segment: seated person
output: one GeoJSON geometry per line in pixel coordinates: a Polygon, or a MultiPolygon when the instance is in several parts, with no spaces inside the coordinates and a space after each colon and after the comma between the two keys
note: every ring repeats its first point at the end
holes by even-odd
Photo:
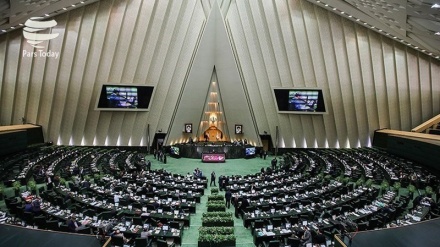
{"type": "Polygon", "coordinates": [[[319,246],[324,245],[326,245],[326,238],[324,234],[318,229],[316,235],[317,236],[314,236],[313,242],[319,246]]]}
{"type": "Polygon", "coordinates": [[[32,203],[31,199],[26,199],[24,208],[24,212],[33,212],[32,203]]]}
{"type": "Polygon", "coordinates": [[[41,213],[41,202],[39,198],[35,198],[33,202],[32,203],[32,211],[33,211],[35,215],[40,215],[41,213]]]}
{"type": "Polygon", "coordinates": [[[70,220],[69,220],[67,225],[70,232],[77,232],[82,229],[84,228],[81,223],[77,221],[75,216],[72,216],[70,220]]]}
{"type": "Polygon", "coordinates": [[[304,232],[301,238],[301,246],[307,246],[308,244],[312,244],[312,237],[311,233],[308,228],[307,226],[303,226],[304,232]]]}

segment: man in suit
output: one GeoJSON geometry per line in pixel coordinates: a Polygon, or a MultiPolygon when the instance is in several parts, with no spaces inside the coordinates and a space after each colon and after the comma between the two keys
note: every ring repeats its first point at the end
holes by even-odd
{"type": "Polygon", "coordinates": [[[231,191],[229,189],[225,194],[226,203],[226,207],[229,208],[230,208],[231,201],[232,195],[231,191]]]}
{"type": "Polygon", "coordinates": [[[302,246],[309,246],[307,245],[311,246],[312,244],[312,237],[311,233],[308,228],[307,226],[303,226],[304,232],[302,236],[301,241],[302,246]]]}
{"type": "Polygon", "coordinates": [[[216,181],[215,183],[216,177],[215,171],[214,170],[211,174],[211,179],[210,186],[212,186],[213,182],[215,187],[216,185],[216,181]]]}
{"type": "Polygon", "coordinates": [[[68,226],[69,231],[73,232],[77,232],[78,227],[82,226],[81,225],[81,223],[77,221],[75,216],[72,216],[70,220],[69,221],[67,226],[68,226]]]}

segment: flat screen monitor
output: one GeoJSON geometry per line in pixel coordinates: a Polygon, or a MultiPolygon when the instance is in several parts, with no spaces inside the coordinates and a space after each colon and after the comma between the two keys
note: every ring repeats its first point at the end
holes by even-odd
{"type": "Polygon", "coordinates": [[[326,113],[326,108],[323,94],[322,89],[312,88],[273,88],[275,102],[277,106],[278,113],[284,113],[307,114],[322,114],[326,113]]]}
{"type": "Polygon", "coordinates": [[[273,225],[267,225],[267,231],[272,231],[273,229],[273,225]]]}
{"type": "Polygon", "coordinates": [[[138,85],[132,84],[103,84],[100,92],[98,98],[95,110],[110,111],[148,111],[153,94],[154,88],[153,86],[138,85]]]}
{"type": "Polygon", "coordinates": [[[179,147],[173,146],[171,146],[170,151],[171,155],[180,156],[180,151],[179,147]]]}
{"type": "Polygon", "coordinates": [[[248,156],[254,156],[256,152],[256,148],[254,147],[246,147],[245,150],[245,155],[248,156]]]}

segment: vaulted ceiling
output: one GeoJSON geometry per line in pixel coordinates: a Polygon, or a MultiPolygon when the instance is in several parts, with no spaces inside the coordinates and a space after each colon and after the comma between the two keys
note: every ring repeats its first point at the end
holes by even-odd
{"type": "MultiPolygon", "coordinates": [[[[413,48],[423,52],[440,60],[440,0],[327,0],[306,0],[308,1],[367,27],[378,32],[391,37],[413,48]]],[[[51,17],[100,0],[0,0],[0,30],[7,32],[21,27],[25,21],[31,17],[38,16],[51,17]]]]}
{"type": "MultiPolygon", "coordinates": [[[[42,44],[46,51],[58,52],[59,57],[26,56],[34,51],[25,38],[18,21],[13,28],[6,28],[0,38],[0,125],[20,124],[23,117],[29,122],[43,125],[45,138],[58,144],[83,145],[145,145],[155,132],[167,133],[170,140],[181,140],[183,126],[174,119],[195,124],[200,120],[201,108],[189,107],[180,113],[179,104],[185,101],[187,85],[200,86],[209,82],[213,70],[212,63],[196,62],[203,47],[202,39],[213,6],[218,4],[229,41],[221,43],[230,47],[233,57],[222,72],[217,70],[223,99],[236,98],[248,102],[253,115],[247,123],[240,110],[243,104],[224,105],[229,125],[243,124],[244,136],[238,137],[254,141],[249,131],[255,125],[258,134],[268,133],[279,147],[347,147],[370,146],[374,130],[382,128],[409,130],[440,112],[440,60],[421,50],[421,41],[414,45],[406,45],[398,36],[406,39],[414,34],[400,30],[403,17],[396,16],[392,26],[380,22],[378,17],[354,7],[354,3],[333,0],[342,6],[307,0],[274,0],[270,1],[228,0],[187,0],[183,1],[145,0],[104,0],[85,6],[89,1],[85,1],[81,7],[66,0],[46,6],[34,7],[35,11],[20,17],[21,23],[31,16],[46,16],[48,8],[64,3],[59,14],[47,14],[58,23],[50,31],[60,36],[42,44]],[[95,110],[95,103],[104,83],[137,84],[155,86],[155,91],[149,112],[105,112],[95,110]],[[278,113],[272,88],[321,88],[326,102],[327,114],[319,115],[289,114],[278,113]],[[239,79],[231,87],[223,85],[234,81],[221,75],[232,75],[232,69],[237,71],[239,79]],[[348,15],[342,10],[343,4],[354,11],[348,15]],[[240,96],[233,94],[241,90],[246,92],[240,96]]],[[[195,99],[198,92],[189,92],[189,99],[195,99]]],[[[212,59],[211,55],[203,55],[203,59],[212,59]]],[[[4,4],[2,9],[14,8],[4,4]]]]}
{"type": "Polygon", "coordinates": [[[393,38],[413,48],[439,59],[440,53],[440,0],[343,0],[306,0],[312,3],[359,23],[375,31],[393,38]]]}

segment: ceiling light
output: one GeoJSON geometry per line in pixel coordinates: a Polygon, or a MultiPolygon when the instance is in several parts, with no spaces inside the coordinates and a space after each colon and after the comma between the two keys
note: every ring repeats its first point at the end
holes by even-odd
{"type": "Polygon", "coordinates": [[[342,11],[341,14],[345,14],[346,13],[342,11]]]}
{"type": "Polygon", "coordinates": [[[347,16],[350,18],[352,18],[352,15],[347,16]]]}
{"type": "Polygon", "coordinates": [[[75,5],[73,4],[70,6],[75,7],[75,5]]]}
{"type": "Polygon", "coordinates": [[[2,32],[6,32],[7,31],[3,29],[2,32]]]}
{"type": "Polygon", "coordinates": [[[440,8],[440,4],[433,4],[431,8],[440,8]]]}
{"type": "Polygon", "coordinates": [[[46,17],[50,16],[48,15],[50,14],[45,14],[46,17]]]}
{"type": "Polygon", "coordinates": [[[436,32],[436,33],[433,34],[435,35],[440,35],[440,32],[436,32]]]}
{"type": "Polygon", "coordinates": [[[334,8],[332,9],[335,11],[338,9],[334,8]]]}
{"type": "Polygon", "coordinates": [[[67,10],[68,9],[64,7],[63,10],[67,10]]]}

